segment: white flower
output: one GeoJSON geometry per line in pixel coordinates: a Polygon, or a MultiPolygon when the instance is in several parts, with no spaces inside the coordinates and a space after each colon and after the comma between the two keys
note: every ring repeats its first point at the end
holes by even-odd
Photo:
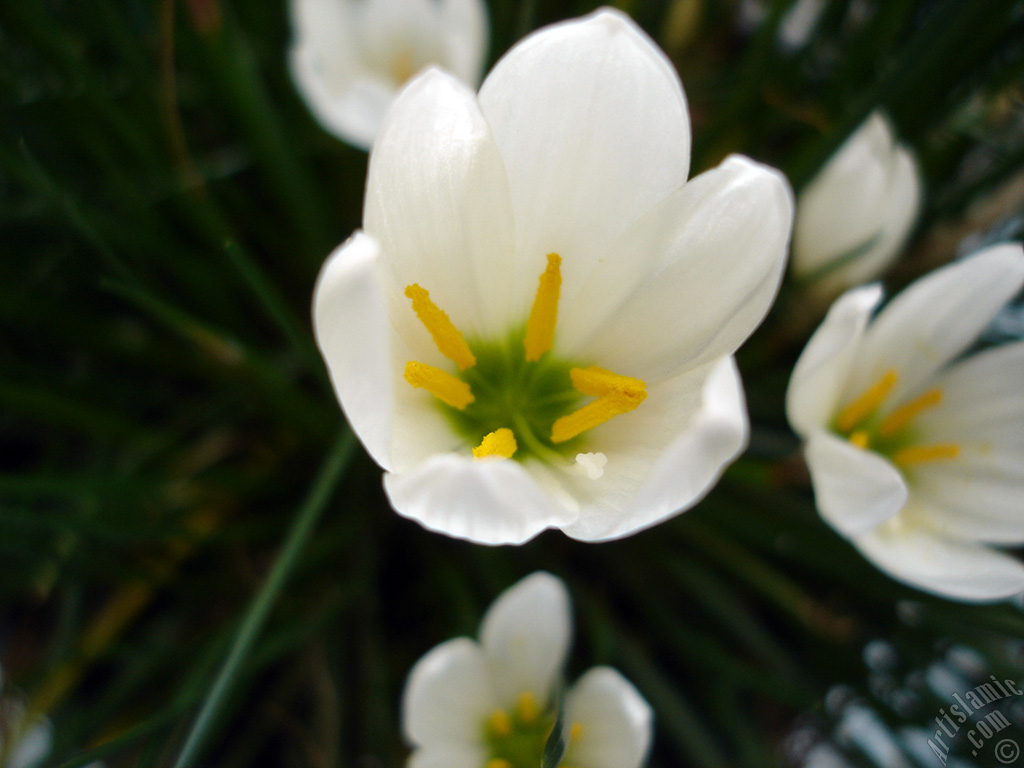
{"type": "Polygon", "coordinates": [[[420,70],[433,64],[474,85],[479,84],[488,42],[486,10],[483,0],[291,0],[290,8],[295,39],[290,54],[291,73],[296,86],[321,125],[342,140],[365,149],[371,146],[386,111],[404,84],[420,70]]]}
{"type": "Polygon", "coordinates": [[[891,126],[881,113],[875,112],[839,149],[798,197],[793,236],[792,270],[798,278],[815,282],[824,291],[836,292],[874,279],[883,273],[898,255],[916,219],[920,205],[921,183],[913,156],[904,146],[896,144],[891,126]]]}
{"type": "Polygon", "coordinates": [[[433,70],[413,81],[396,101],[371,155],[363,228],[332,255],[321,272],[314,301],[316,334],[345,414],[372,457],[386,470],[385,487],[394,509],[431,529],[484,543],[522,542],[553,526],[583,541],[616,538],[654,524],[697,502],[746,443],[747,427],[741,384],[731,355],[760,322],[776,292],[791,223],[791,196],[781,174],[737,156],[686,183],[690,140],[686,106],[678,77],[659,49],[621,13],[605,11],[540,31],[519,43],[497,65],[477,95],[455,79],[433,70]]]}
{"type": "Polygon", "coordinates": [[[1024,543],[1024,342],[1009,344],[957,360],[1024,283],[1024,252],[1019,244],[998,245],[925,276],[896,297],[873,321],[868,321],[882,294],[876,285],[849,291],[835,303],[796,364],[787,396],[788,421],[803,438],[818,509],[827,522],[856,545],[867,558],[899,580],[941,595],[975,601],[1003,599],[1024,590],[1024,564],[990,546],[1024,543]]]}
{"type": "MultiPolygon", "coordinates": [[[[403,697],[402,716],[406,736],[415,749],[408,762],[409,768],[536,768],[555,722],[558,692],[571,634],[569,599],[563,582],[548,573],[537,572],[517,583],[498,597],[482,621],[479,643],[468,638],[455,638],[434,648],[412,668],[403,697]]],[[[587,671],[564,696],[564,718],[567,749],[561,765],[577,768],[636,768],[643,762],[651,740],[651,709],[629,681],[609,667],[597,667],[587,671]]]]}

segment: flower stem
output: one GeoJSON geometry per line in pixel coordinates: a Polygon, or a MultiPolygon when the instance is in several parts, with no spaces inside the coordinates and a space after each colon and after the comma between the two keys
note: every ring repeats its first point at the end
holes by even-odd
{"type": "Polygon", "coordinates": [[[356,444],[353,433],[346,428],[333,446],[288,534],[277,561],[260,590],[251,602],[226,659],[207,695],[175,764],[175,768],[186,768],[196,762],[223,703],[237,680],[240,668],[262,629],[285,583],[295,567],[321,514],[326,507],[356,444]]]}

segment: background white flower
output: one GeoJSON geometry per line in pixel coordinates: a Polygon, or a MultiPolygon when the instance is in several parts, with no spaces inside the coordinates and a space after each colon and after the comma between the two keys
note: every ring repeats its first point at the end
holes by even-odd
{"type": "Polygon", "coordinates": [[[344,141],[365,149],[370,147],[388,108],[403,85],[424,67],[437,66],[475,86],[480,80],[488,43],[486,7],[482,0],[290,0],[294,38],[289,61],[294,82],[314,115],[324,128],[344,141]]]}
{"type": "Polygon", "coordinates": [[[913,155],[905,146],[896,143],[892,127],[884,115],[876,111],[840,148],[799,195],[793,237],[792,271],[796,277],[815,282],[822,292],[834,292],[873,280],[884,272],[897,256],[915,222],[920,206],[921,182],[913,155]]]}
{"type": "Polygon", "coordinates": [[[779,173],[737,155],[687,183],[690,137],[685,98],[673,67],[643,32],[619,12],[607,11],[547,28],[523,40],[497,64],[477,96],[455,79],[433,70],[412,82],[395,103],[371,155],[364,228],[332,255],[321,272],[314,301],[316,336],[347,418],[374,459],[387,470],[385,487],[394,509],[431,529],[483,543],[519,543],[553,526],[580,540],[610,540],[654,524],[698,502],[745,444],[748,424],[733,353],[759,323],[775,295],[791,229],[792,201],[788,186],[779,173]]]}
{"type": "MultiPolygon", "coordinates": [[[[535,768],[554,724],[562,674],[571,635],[569,599],[564,583],[548,573],[536,572],[505,591],[489,609],[482,622],[479,642],[464,637],[448,641],[431,650],[411,670],[402,701],[403,728],[414,750],[408,761],[410,768],[535,768]]],[[[597,667],[586,672],[564,697],[567,749],[562,764],[574,768],[637,768],[643,761],[650,745],[652,712],[634,687],[611,667],[597,667]]]]}
{"type": "Polygon", "coordinates": [[[851,290],[837,301],[797,362],[786,398],[789,422],[804,439],[818,508],[827,522],[856,545],[874,563],[898,579],[938,594],[965,600],[996,600],[1024,591],[1024,564],[990,546],[1024,543],[1024,389],[1024,342],[1017,342],[957,360],[1024,283],[1024,251],[1017,243],[994,246],[924,277],[897,296],[873,321],[869,319],[882,294],[877,286],[851,290]]]}

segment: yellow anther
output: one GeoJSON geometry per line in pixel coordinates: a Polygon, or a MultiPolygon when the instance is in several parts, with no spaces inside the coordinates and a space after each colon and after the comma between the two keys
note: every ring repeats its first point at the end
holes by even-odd
{"type": "Polygon", "coordinates": [[[882,436],[891,437],[901,430],[922,412],[940,403],[943,397],[942,390],[935,388],[927,391],[917,398],[893,411],[883,420],[879,427],[879,432],[882,436]]]}
{"type": "Polygon", "coordinates": [[[502,709],[496,709],[490,715],[487,720],[487,726],[491,734],[496,737],[505,737],[511,734],[513,726],[511,719],[506,711],[502,709]]]}
{"type": "Polygon", "coordinates": [[[411,299],[413,310],[432,336],[436,345],[444,356],[456,363],[460,370],[464,370],[475,365],[476,359],[462,335],[447,316],[429,297],[429,292],[415,283],[405,288],[405,295],[411,299]]]}
{"type": "Polygon", "coordinates": [[[849,435],[849,442],[859,448],[863,449],[868,447],[870,440],[870,436],[868,432],[863,430],[857,430],[849,435]]]}
{"type": "Polygon", "coordinates": [[[896,452],[892,457],[894,463],[901,466],[905,466],[939,460],[949,460],[957,458],[960,453],[960,445],[950,443],[948,444],[937,444],[922,446],[915,446],[902,449],[896,452]]]}
{"type": "Polygon", "coordinates": [[[552,253],[547,255],[547,266],[539,279],[539,285],[527,324],[524,345],[526,362],[538,361],[543,354],[551,349],[553,345],[561,283],[560,265],[561,259],[558,254],[552,253]]]}
{"type": "Polygon", "coordinates": [[[513,768],[512,763],[506,759],[500,758],[491,758],[486,764],[485,768],[513,768]]]}
{"type": "Polygon", "coordinates": [[[840,412],[836,420],[836,426],[839,432],[849,432],[865,418],[875,411],[884,400],[897,382],[898,378],[895,370],[889,369],[872,385],[840,412]]]}
{"type": "Polygon", "coordinates": [[[569,372],[574,387],[583,394],[594,396],[598,399],[555,421],[552,427],[551,440],[555,443],[564,442],[609,420],[615,416],[634,410],[646,397],[646,384],[641,380],[616,374],[598,367],[591,367],[584,369],[574,368],[569,372]]]}
{"type": "Polygon", "coordinates": [[[540,712],[537,700],[533,693],[529,691],[524,691],[518,695],[517,704],[517,714],[521,722],[526,723],[530,723],[537,719],[540,712]]]}
{"type": "Polygon", "coordinates": [[[577,743],[583,735],[585,729],[581,722],[576,721],[576,722],[571,723],[568,735],[568,740],[570,744],[577,743]]]}
{"type": "Polygon", "coordinates": [[[501,428],[486,435],[479,446],[473,449],[473,456],[478,459],[491,456],[511,458],[518,448],[513,432],[507,428],[501,428]]]}
{"type": "Polygon", "coordinates": [[[404,376],[408,383],[417,388],[423,388],[442,401],[460,411],[475,400],[469,384],[438,368],[415,361],[409,361],[406,365],[404,376]]]}
{"type": "Polygon", "coordinates": [[[635,400],[638,406],[646,397],[646,386],[643,381],[635,378],[620,375],[596,366],[591,366],[584,369],[576,368],[570,369],[570,376],[573,387],[583,394],[598,397],[613,395],[629,400],[635,400]]]}

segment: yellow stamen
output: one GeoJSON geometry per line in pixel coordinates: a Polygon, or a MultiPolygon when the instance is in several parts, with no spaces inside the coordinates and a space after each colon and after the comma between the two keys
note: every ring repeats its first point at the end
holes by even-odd
{"type": "Polygon", "coordinates": [[[429,292],[415,283],[405,288],[405,295],[412,300],[412,308],[432,336],[436,345],[444,356],[456,363],[460,370],[464,370],[475,365],[476,359],[462,335],[447,316],[429,297],[429,292]]]}
{"type": "Polygon", "coordinates": [[[406,365],[404,376],[408,383],[417,388],[423,388],[442,401],[460,411],[475,400],[469,384],[438,368],[415,361],[409,361],[406,365]]]}
{"type": "Polygon", "coordinates": [[[491,734],[497,737],[506,737],[512,733],[512,722],[507,712],[502,709],[496,709],[490,715],[487,720],[487,725],[491,734]]]}
{"type": "Polygon", "coordinates": [[[870,440],[869,432],[862,430],[857,430],[849,435],[849,442],[859,448],[863,449],[868,447],[870,440]]]}
{"type": "Polygon", "coordinates": [[[570,375],[574,387],[583,394],[594,396],[598,399],[555,421],[552,427],[551,441],[555,443],[564,442],[609,420],[614,416],[634,410],[647,396],[645,383],[638,379],[619,375],[598,367],[590,367],[585,369],[571,368],[570,375]]]}
{"type": "Polygon", "coordinates": [[[841,432],[849,432],[866,417],[876,410],[896,384],[898,377],[895,370],[889,369],[871,386],[839,413],[836,420],[837,429],[841,432]]]}
{"type": "Polygon", "coordinates": [[[949,443],[920,446],[915,446],[902,449],[898,451],[893,455],[892,459],[895,464],[902,466],[940,460],[948,460],[957,458],[960,453],[960,445],[949,443]]]}
{"type": "Polygon", "coordinates": [[[547,255],[547,266],[539,279],[539,285],[527,324],[524,342],[525,360],[529,362],[536,361],[553,346],[561,283],[560,265],[561,259],[558,254],[552,253],[547,255]]]}
{"type": "Polygon", "coordinates": [[[524,723],[529,723],[534,721],[539,714],[539,708],[537,700],[533,693],[529,691],[524,691],[518,695],[517,704],[517,713],[520,720],[524,723]]]}
{"type": "Polygon", "coordinates": [[[500,758],[491,758],[486,764],[486,768],[513,768],[512,764],[508,760],[500,758]]]}
{"type": "Polygon", "coordinates": [[[602,397],[610,395],[620,396],[625,399],[636,400],[636,406],[646,398],[646,385],[642,380],[617,374],[597,366],[591,366],[587,368],[574,368],[570,370],[570,376],[573,387],[583,394],[596,397],[602,397]]]}
{"type": "Polygon", "coordinates": [[[585,729],[581,722],[572,722],[569,729],[568,740],[570,744],[578,742],[583,735],[585,729]]]}
{"type": "Polygon", "coordinates": [[[942,390],[935,388],[927,391],[914,400],[898,408],[884,419],[879,427],[879,432],[882,436],[891,437],[900,431],[923,411],[940,403],[943,397],[942,390]]]}
{"type": "Polygon", "coordinates": [[[473,456],[478,459],[491,456],[495,456],[503,458],[511,458],[516,451],[518,446],[512,431],[507,428],[501,428],[486,435],[479,446],[473,449],[473,456]]]}

